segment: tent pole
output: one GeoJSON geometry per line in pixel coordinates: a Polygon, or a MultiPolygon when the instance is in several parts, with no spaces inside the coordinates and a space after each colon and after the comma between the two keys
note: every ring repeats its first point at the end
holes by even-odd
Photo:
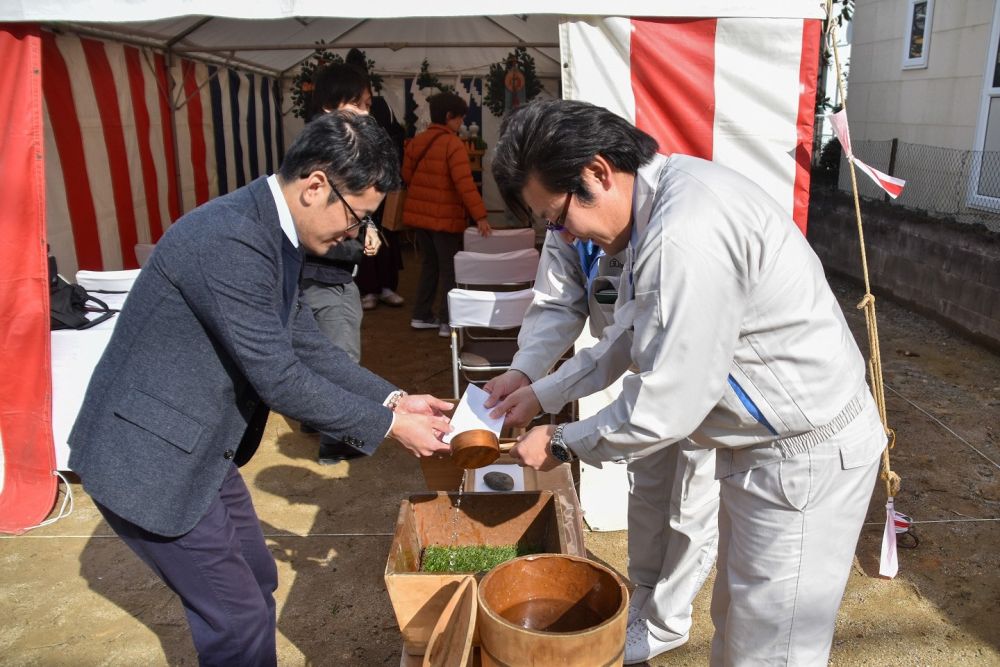
{"type": "Polygon", "coordinates": [[[191,53],[185,57],[208,64],[224,67],[236,66],[246,71],[264,76],[273,77],[279,75],[276,70],[267,69],[234,56],[223,58],[213,55],[217,51],[234,50],[232,49],[196,48],[190,47],[172,48],[161,41],[147,36],[120,33],[71,23],[47,23],[43,25],[58,34],[69,33],[106,40],[111,40],[124,44],[145,48],[151,48],[165,53],[169,51],[191,53]],[[198,53],[206,54],[199,57],[198,53]]]}
{"type": "MultiPolygon", "coordinates": [[[[178,127],[176,118],[177,110],[177,105],[174,103],[172,90],[169,97],[170,102],[169,107],[169,120],[172,130],[172,147],[174,158],[172,161],[175,174],[175,180],[178,186],[176,189],[177,209],[182,215],[185,213],[183,202],[183,187],[182,187],[178,140],[178,127]]],[[[172,49],[167,49],[165,55],[165,66],[172,85],[175,85],[173,79],[172,73],[175,58],[172,49]]]]}
{"type": "Polygon", "coordinates": [[[512,46],[518,46],[526,48],[559,48],[559,42],[526,42],[499,41],[491,42],[376,42],[305,44],[265,44],[202,46],[184,46],[173,49],[178,53],[213,53],[235,51],[281,51],[292,50],[313,51],[326,49],[339,50],[348,50],[352,48],[367,49],[385,48],[396,51],[406,48],[508,48],[512,46]]]}
{"type": "MultiPolygon", "coordinates": [[[[486,19],[497,27],[506,32],[516,39],[520,40],[519,36],[504,26],[492,17],[486,15],[486,19]]],[[[559,60],[550,56],[539,49],[534,47],[531,49],[543,57],[559,65],[561,65],[559,60]]],[[[523,46],[519,43],[514,46],[523,46]]]]}

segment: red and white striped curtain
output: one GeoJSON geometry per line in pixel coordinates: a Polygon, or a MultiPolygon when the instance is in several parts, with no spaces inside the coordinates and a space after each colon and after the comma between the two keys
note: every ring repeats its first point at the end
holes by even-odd
{"type": "Polygon", "coordinates": [[[809,174],[821,21],[814,19],[730,18],[678,19],[582,18],[561,22],[560,37],[564,67],[564,97],[588,101],[605,107],[628,119],[657,139],[662,153],[678,152],[709,159],[734,169],[752,178],[779,202],[805,232],[808,206],[809,174]]]}
{"type": "Polygon", "coordinates": [[[49,243],[62,273],[71,279],[77,269],[108,270],[138,267],[134,251],[135,243],[155,243],[174,220],[197,205],[275,170],[283,152],[279,92],[274,78],[178,59],[169,64],[162,53],[118,43],[43,32],[43,80],[45,111],[47,229],[49,243]]]}

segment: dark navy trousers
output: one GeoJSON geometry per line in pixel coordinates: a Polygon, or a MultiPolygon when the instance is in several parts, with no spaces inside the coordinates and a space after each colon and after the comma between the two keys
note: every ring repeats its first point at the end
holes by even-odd
{"type": "Polygon", "coordinates": [[[190,532],[175,538],[159,536],[125,520],[101,505],[96,504],[109,525],[144,562],[181,598],[201,666],[275,667],[276,663],[275,629],[276,621],[273,593],[277,585],[277,570],[273,558],[268,550],[247,488],[237,468],[234,464],[207,512],[190,532]]]}

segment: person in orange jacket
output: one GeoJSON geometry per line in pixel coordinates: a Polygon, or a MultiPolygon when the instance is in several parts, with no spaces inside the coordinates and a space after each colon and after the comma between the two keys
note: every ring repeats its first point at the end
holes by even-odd
{"type": "Polygon", "coordinates": [[[441,93],[428,98],[432,124],[424,131],[415,136],[405,149],[402,175],[408,189],[403,211],[403,223],[416,229],[416,242],[422,253],[421,270],[411,322],[413,329],[438,329],[441,336],[449,337],[447,294],[455,285],[454,256],[461,249],[463,234],[470,216],[475,221],[481,235],[489,236],[491,230],[485,205],[473,179],[467,148],[456,134],[468,109],[466,101],[452,93],[441,93]],[[432,306],[436,294],[441,294],[436,318],[432,306]]]}

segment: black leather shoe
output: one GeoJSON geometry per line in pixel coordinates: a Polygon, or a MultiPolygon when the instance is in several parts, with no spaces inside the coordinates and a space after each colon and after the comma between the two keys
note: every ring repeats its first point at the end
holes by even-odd
{"type": "Polygon", "coordinates": [[[365,456],[363,452],[342,443],[334,441],[321,441],[317,461],[321,465],[332,465],[347,460],[355,459],[365,456]]]}

